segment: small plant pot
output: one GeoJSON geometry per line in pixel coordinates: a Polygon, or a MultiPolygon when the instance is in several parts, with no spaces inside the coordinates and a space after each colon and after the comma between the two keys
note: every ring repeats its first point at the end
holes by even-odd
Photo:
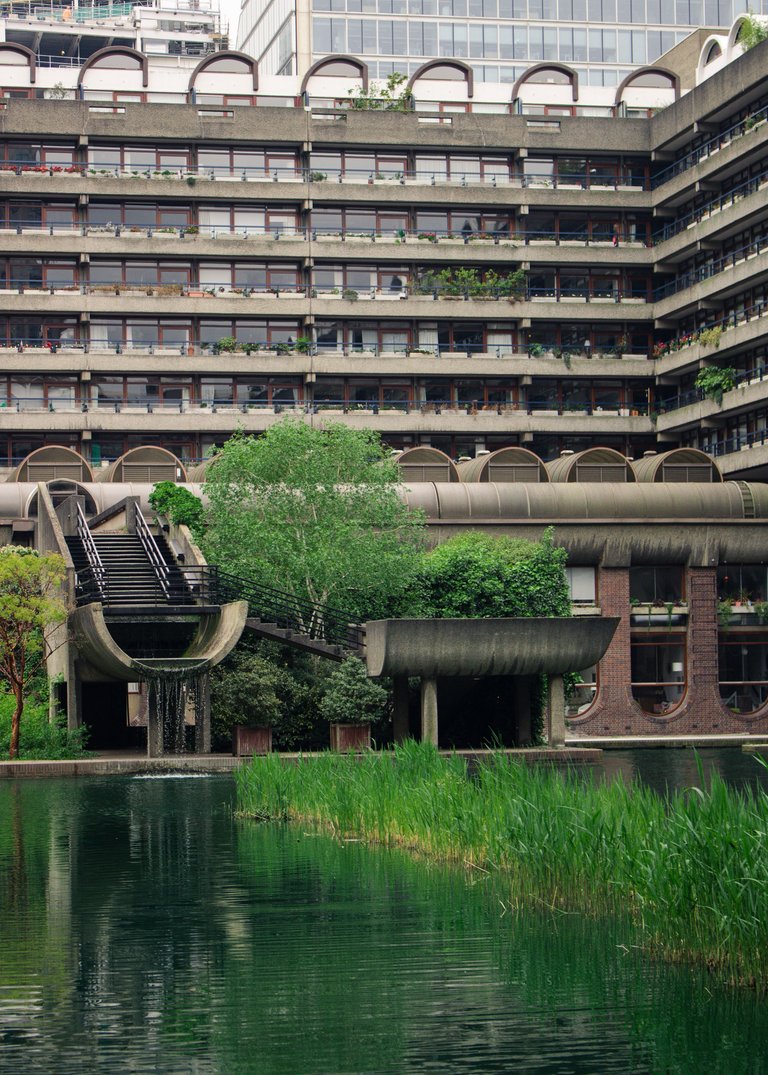
{"type": "Polygon", "coordinates": [[[237,757],[272,753],[272,730],[271,726],[252,727],[240,725],[234,725],[232,731],[232,754],[237,757]]]}
{"type": "Polygon", "coordinates": [[[330,728],[330,745],[332,750],[340,752],[360,752],[370,749],[370,723],[331,723],[330,728]]]}

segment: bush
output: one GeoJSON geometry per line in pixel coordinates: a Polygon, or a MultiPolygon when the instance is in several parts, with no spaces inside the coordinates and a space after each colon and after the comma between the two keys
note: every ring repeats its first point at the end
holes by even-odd
{"type": "Polygon", "coordinates": [[[188,490],[170,481],[163,481],[155,485],[149,497],[149,502],[152,508],[159,513],[167,516],[174,525],[186,525],[198,536],[203,530],[203,508],[202,501],[188,490]]]}
{"type": "Polygon", "coordinates": [[[320,715],[330,723],[376,723],[386,718],[389,711],[389,695],[385,688],[369,679],[362,661],[354,657],[349,657],[330,675],[324,695],[320,704],[320,715]]]}
{"type": "Polygon", "coordinates": [[[570,601],[565,573],[566,551],[553,545],[553,530],[549,528],[539,543],[503,537],[498,538],[475,532],[451,539],[435,548],[424,558],[420,581],[420,614],[429,617],[475,618],[521,616],[562,616],[570,614],[570,601]]]}
{"type": "MultiPolygon", "coordinates": [[[[19,755],[21,759],[33,760],[37,759],[56,760],[82,757],[87,755],[86,744],[89,730],[85,727],[70,731],[66,727],[66,719],[62,717],[54,723],[49,722],[47,697],[27,700],[24,711],[23,735],[21,739],[19,755]]],[[[3,690],[0,694],[0,757],[8,759],[11,733],[11,718],[15,703],[14,697],[3,690]]]]}

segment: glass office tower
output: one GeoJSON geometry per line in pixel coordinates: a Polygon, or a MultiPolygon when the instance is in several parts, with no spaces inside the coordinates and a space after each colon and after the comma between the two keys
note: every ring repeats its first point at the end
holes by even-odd
{"type": "Polygon", "coordinates": [[[530,64],[557,60],[576,68],[583,85],[618,85],[633,67],[652,63],[698,27],[728,27],[737,15],[748,10],[768,15],[768,0],[556,0],[270,0],[245,0],[241,12],[237,46],[258,58],[265,74],[288,74],[330,54],[351,54],[367,60],[371,78],[384,78],[395,70],[411,75],[426,60],[443,57],[462,58],[471,63],[478,81],[513,83],[530,64]]]}

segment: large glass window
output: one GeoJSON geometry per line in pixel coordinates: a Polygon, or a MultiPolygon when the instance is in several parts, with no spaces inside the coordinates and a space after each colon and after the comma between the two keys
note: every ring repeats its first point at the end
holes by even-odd
{"type": "Polygon", "coordinates": [[[630,568],[630,596],[641,605],[665,604],[669,603],[678,604],[682,601],[684,595],[682,566],[676,565],[634,567],[630,568]]]}
{"type": "Polygon", "coordinates": [[[685,692],[685,647],[683,638],[679,635],[633,634],[631,641],[631,686],[633,697],[646,712],[657,714],[666,714],[679,706],[685,692]]]}
{"type": "Polygon", "coordinates": [[[731,630],[720,633],[719,654],[720,698],[728,708],[737,713],[746,714],[755,712],[768,702],[768,643],[766,632],[737,632],[731,630]]]}
{"type": "Polygon", "coordinates": [[[768,588],[766,584],[768,569],[765,564],[726,564],[717,568],[718,597],[722,600],[740,601],[743,605],[748,602],[765,601],[768,588]]]}

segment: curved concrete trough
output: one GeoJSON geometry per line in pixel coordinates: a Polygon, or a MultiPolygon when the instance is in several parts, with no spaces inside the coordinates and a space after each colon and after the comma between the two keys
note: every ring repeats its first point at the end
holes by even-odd
{"type": "Polygon", "coordinates": [[[619,622],[619,617],[586,618],[582,617],[540,618],[466,619],[411,619],[370,621],[366,623],[366,661],[369,675],[373,677],[400,675],[430,677],[548,674],[553,675],[579,671],[598,662],[605,653],[619,622]]]}
{"type": "Polygon", "coordinates": [[[95,602],[78,608],[70,614],[70,623],[76,637],[80,655],[96,669],[110,678],[129,682],[146,678],[146,674],[157,674],[165,669],[177,671],[183,666],[191,673],[206,670],[224,659],[240,638],[248,611],[247,602],[239,601],[223,606],[217,613],[200,616],[196,635],[182,657],[177,659],[144,661],[126,654],[113,638],[105,621],[102,604],[95,602]]]}

